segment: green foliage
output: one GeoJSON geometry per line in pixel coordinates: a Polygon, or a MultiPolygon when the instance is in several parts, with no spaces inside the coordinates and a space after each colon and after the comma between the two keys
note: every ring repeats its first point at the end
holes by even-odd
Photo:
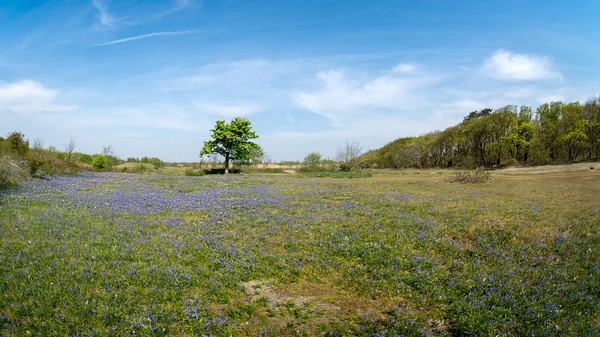
{"type": "Polygon", "coordinates": [[[544,164],[576,161],[600,156],[600,98],[594,98],[582,106],[579,102],[567,104],[560,102],[545,103],[538,107],[534,114],[532,108],[525,106],[519,107],[508,105],[494,111],[487,109],[472,112],[459,124],[441,131],[432,132],[418,137],[399,138],[377,150],[370,151],[360,156],[356,161],[357,166],[363,168],[375,167],[388,168],[461,167],[465,168],[486,167],[496,167],[519,164],[544,164]]]}
{"type": "Polygon", "coordinates": [[[188,169],[185,171],[185,175],[188,176],[202,176],[206,175],[205,171],[204,170],[200,170],[188,169]]]}
{"type": "Polygon", "coordinates": [[[35,139],[33,148],[29,149],[29,141],[25,139],[24,134],[15,131],[9,134],[8,137],[0,142],[0,152],[12,157],[18,162],[26,163],[28,172],[30,176],[40,178],[47,178],[52,175],[62,173],[71,173],[79,171],[78,164],[69,159],[73,153],[74,145],[74,140],[70,141],[71,146],[68,153],[62,153],[56,150],[43,150],[43,141],[39,139],[35,139]]]}
{"type": "Polygon", "coordinates": [[[304,157],[303,161],[303,165],[306,167],[317,167],[321,164],[322,156],[320,153],[316,152],[311,152],[304,157]]]}
{"type": "Polygon", "coordinates": [[[137,163],[148,164],[153,165],[155,169],[159,169],[165,166],[164,162],[158,158],[154,157],[149,157],[145,156],[140,159],[135,158],[131,157],[127,158],[126,162],[131,163],[137,163]]]}
{"type": "Polygon", "coordinates": [[[79,160],[81,163],[91,165],[92,163],[92,156],[88,154],[82,154],[79,156],[79,160]]]}
{"type": "Polygon", "coordinates": [[[208,169],[205,169],[204,172],[207,175],[221,175],[225,174],[230,173],[236,174],[241,173],[241,170],[237,168],[229,169],[227,173],[224,168],[212,168],[208,169]]]}
{"type": "Polygon", "coordinates": [[[215,128],[211,130],[212,134],[212,140],[204,142],[204,146],[200,153],[201,156],[206,155],[217,154],[225,157],[225,173],[229,172],[229,162],[232,161],[239,163],[245,163],[255,159],[255,156],[262,151],[259,145],[249,140],[258,138],[257,134],[251,130],[251,125],[250,121],[244,118],[235,117],[229,124],[222,120],[217,121],[215,128]]]}
{"type": "Polygon", "coordinates": [[[158,169],[164,167],[164,162],[158,158],[152,157],[154,158],[149,158],[148,163],[154,166],[154,168],[158,169]]]}
{"type": "Polygon", "coordinates": [[[45,174],[52,175],[57,171],[53,168],[59,165],[52,165],[51,162],[54,161],[61,161],[57,158],[52,156],[53,155],[42,150],[35,149],[30,151],[29,151],[26,157],[27,164],[28,164],[31,176],[39,176],[45,174]]]}
{"type": "Polygon", "coordinates": [[[14,131],[9,134],[6,139],[3,139],[0,143],[0,154],[20,156],[21,157],[25,156],[29,150],[29,141],[25,139],[25,135],[20,132],[14,131]]]}
{"type": "Polygon", "coordinates": [[[105,170],[107,167],[107,160],[105,156],[101,154],[96,154],[92,156],[92,167],[97,170],[105,170]]]}
{"type": "Polygon", "coordinates": [[[490,114],[492,113],[493,109],[489,108],[486,108],[479,111],[472,111],[469,115],[464,118],[464,121],[466,121],[489,115],[490,114]]]}

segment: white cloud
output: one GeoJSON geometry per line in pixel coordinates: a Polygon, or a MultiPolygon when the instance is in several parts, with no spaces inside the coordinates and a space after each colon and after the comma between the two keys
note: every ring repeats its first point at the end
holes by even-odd
{"type": "Polygon", "coordinates": [[[132,41],[149,38],[153,37],[164,36],[172,36],[188,34],[192,33],[192,31],[179,31],[175,32],[158,32],[140,35],[134,36],[132,37],[115,40],[94,45],[95,46],[104,46],[117,44],[132,41]]]}
{"type": "Polygon", "coordinates": [[[217,103],[201,102],[195,102],[192,104],[200,110],[208,112],[225,118],[242,117],[250,115],[256,113],[262,109],[257,105],[252,103],[248,103],[235,105],[226,105],[217,103]]]}
{"type": "Polygon", "coordinates": [[[0,84],[0,111],[12,111],[22,113],[47,112],[56,111],[65,111],[74,109],[74,106],[61,105],[54,103],[58,94],[57,90],[48,88],[38,82],[31,80],[22,80],[22,81],[11,83],[0,84]]]}
{"type": "Polygon", "coordinates": [[[484,64],[481,69],[482,73],[490,77],[503,80],[541,80],[546,79],[561,78],[561,74],[553,69],[552,61],[546,56],[540,56],[514,53],[506,50],[498,50],[489,58],[485,59],[484,64]]]}
{"type": "Polygon", "coordinates": [[[92,3],[94,7],[98,10],[99,14],[99,20],[101,25],[106,27],[113,28],[116,22],[116,20],[108,11],[108,9],[106,5],[103,0],[92,0],[92,3]]]}
{"type": "Polygon", "coordinates": [[[402,63],[400,64],[399,64],[393,68],[393,72],[398,73],[410,73],[414,72],[417,68],[415,65],[411,64],[408,64],[402,63]]]}
{"type": "Polygon", "coordinates": [[[392,73],[366,80],[354,79],[347,76],[344,72],[337,70],[331,70],[317,73],[317,77],[323,84],[322,89],[311,92],[297,92],[292,96],[297,105],[307,110],[324,116],[335,122],[339,122],[346,117],[358,114],[363,114],[379,110],[394,110],[398,111],[409,110],[428,105],[424,88],[439,82],[439,78],[431,76],[411,77],[397,77],[392,73]]]}

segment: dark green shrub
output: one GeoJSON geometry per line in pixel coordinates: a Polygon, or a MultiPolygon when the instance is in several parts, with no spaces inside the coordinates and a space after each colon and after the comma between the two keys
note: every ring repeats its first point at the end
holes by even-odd
{"type": "Polygon", "coordinates": [[[23,157],[29,150],[29,142],[25,138],[24,134],[16,131],[10,133],[6,139],[2,142],[2,146],[0,150],[1,153],[15,155],[23,157]]]}
{"type": "MultiPolygon", "coordinates": [[[[223,168],[214,168],[205,170],[204,169],[204,173],[208,175],[212,175],[225,174],[225,169],[223,168]]],[[[229,170],[229,173],[237,174],[241,173],[241,170],[239,169],[235,169],[235,168],[229,170]]]]}
{"type": "Polygon", "coordinates": [[[203,176],[205,175],[205,171],[204,170],[200,170],[188,169],[185,171],[185,175],[188,176],[203,176]]]}
{"type": "Polygon", "coordinates": [[[155,168],[158,169],[164,167],[164,162],[158,158],[149,158],[148,163],[154,165],[155,168]]]}
{"type": "Polygon", "coordinates": [[[338,166],[340,167],[340,171],[347,172],[351,171],[353,167],[354,166],[350,163],[342,163],[338,166]]]}
{"type": "Polygon", "coordinates": [[[98,154],[96,154],[92,156],[92,167],[97,170],[102,170],[106,169],[107,165],[107,161],[104,155],[98,154]]]}

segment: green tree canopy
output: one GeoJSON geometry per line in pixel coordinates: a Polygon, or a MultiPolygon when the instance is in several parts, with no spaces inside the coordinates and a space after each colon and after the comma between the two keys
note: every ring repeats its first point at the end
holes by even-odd
{"type": "Polygon", "coordinates": [[[257,134],[251,130],[251,125],[250,121],[244,118],[235,117],[229,124],[222,120],[218,120],[214,129],[211,130],[212,134],[212,140],[204,142],[204,146],[199,155],[219,154],[225,157],[225,174],[229,173],[229,161],[242,162],[249,161],[260,147],[259,145],[249,140],[258,138],[257,134]]]}

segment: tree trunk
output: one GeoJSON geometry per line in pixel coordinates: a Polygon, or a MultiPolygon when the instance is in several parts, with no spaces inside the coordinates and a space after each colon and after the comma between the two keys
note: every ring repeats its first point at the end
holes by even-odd
{"type": "Polygon", "coordinates": [[[225,174],[228,174],[229,172],[229,168],[230,152],[230,148],[226,149],[225,162],[225,174]]]}

